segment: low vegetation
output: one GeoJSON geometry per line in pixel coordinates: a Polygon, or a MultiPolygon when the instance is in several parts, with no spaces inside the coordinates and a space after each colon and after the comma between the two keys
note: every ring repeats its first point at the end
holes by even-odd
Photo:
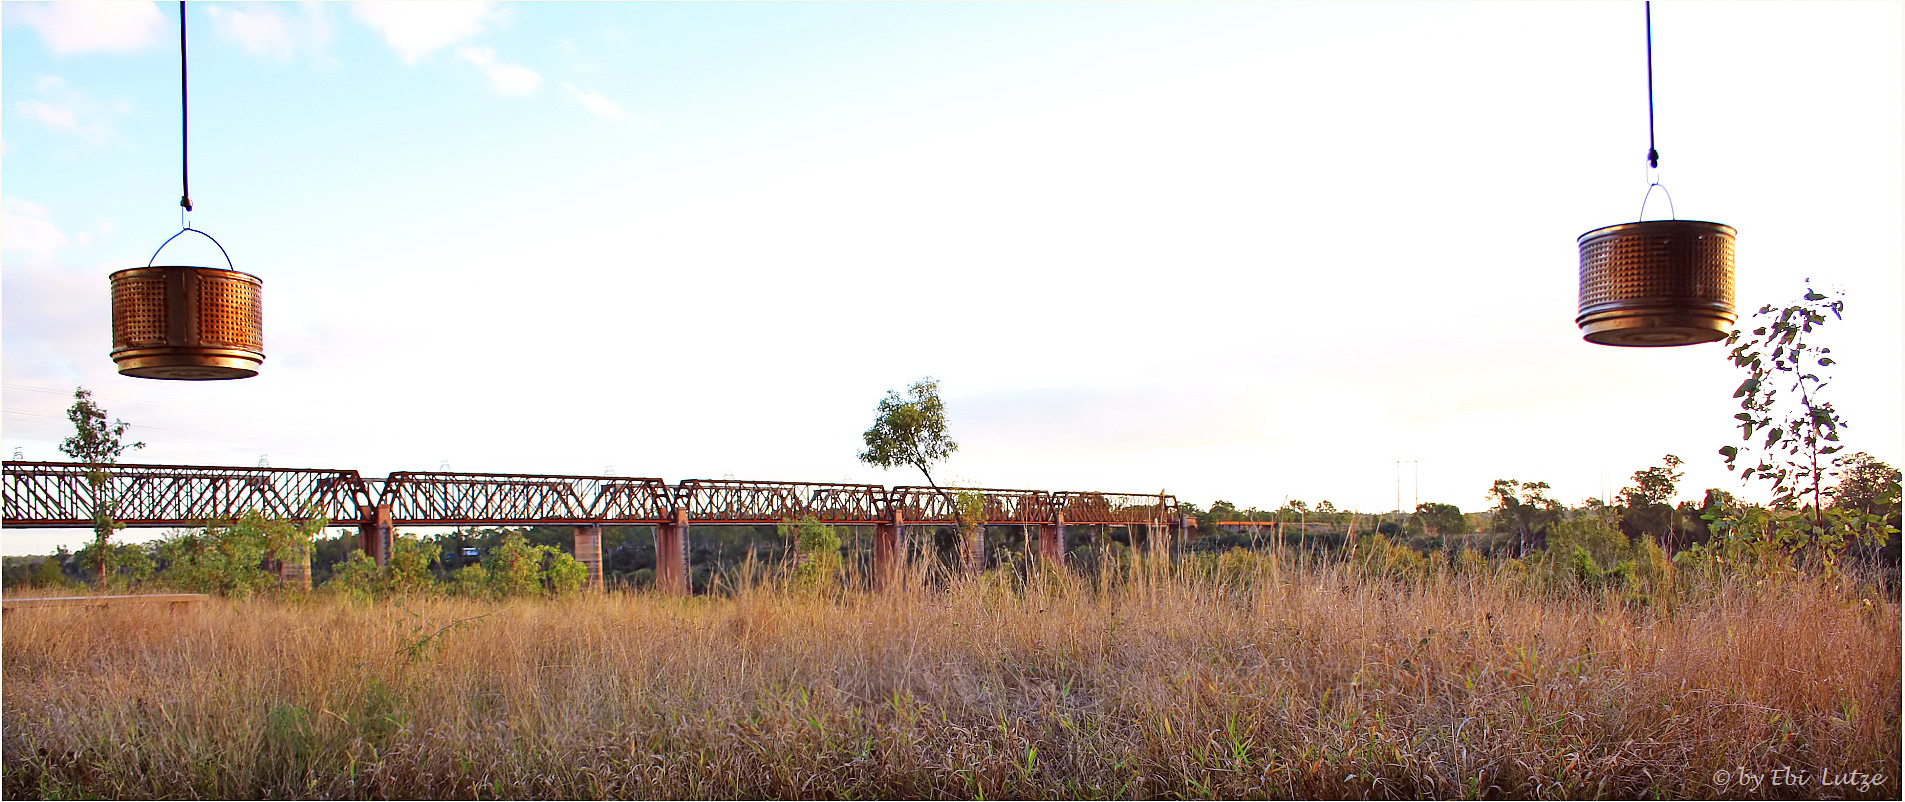
{"type": "Polygon", "coordinates": [[[1461,552],[1449,561],[1370,542],[1315,565],[1293,549],[1187,555],[1173,564],[1125,557],[1095,573],[996,570],[879,596],[825,585],[810,572],[745,576],[724,592],[679,599],[639,592],[524,598],[411,594],[369,606],[332,593],[217,599],[197,611],[40,609],[11,613],[4,631],[6,797],[831,797],[1896,797],[1900,794],[1900,609],[1856,570],[1710,575],[1660,562],[1622,588],[1592,574],[1562,583],[1537,565],[1461,552]]]}
{"type": "MultiPolygon", "coordinates": [[[[984,527],[975,495],[943,487],[956,525],[917,533],[910,574],[886,592],[871,591],[863,531],[807,520],[696,532],[687,598],[654,594],[655,553],[644,527],[602,528],[605,591],[585,592],[586,568],[566,552],[572,528],[489,529],[396,539],[383,566],[321,528],[251,515],[140,545],[111,542],[115,504],[102,477],[122,451],[124,427],[76,392],[74,457],[92,465],[93,542],[78,553],[6,562],[7,587],[59,591],[189,590],[217,595],[207,606],[18,609],[7,617],[0,793],[7,797],[716,798],[1500,797],[1899,798],[1901,791],[1900,471],[1864,453],[1840,457],[1844,421],[1820,395],[1832,358],[1809,338],[1845,305],[1809,288],[1798,305],[1761,308],[1750,334],[1734,332],[1728,357],[1748,375],[1736,393],[1743,444],[1720,449],[1728,464],[1771,485],[1771,505],[1749,504],[1718,488],[1676,505],[1680,457],[1637,471],[1615,499],[1563,506],[1545,481],[1495,480],[1483,513],[1432,502],[1382,517],[1293,500],[1277,511],[1180,505],[1197,524],[1181,544],[1123,527],[1070,526],[1064,568],[1037,563],[1022,527],[984,527]]],[[[954,450],[931,378],[882,400],[863,461],[929,470],[954,450]]]]}

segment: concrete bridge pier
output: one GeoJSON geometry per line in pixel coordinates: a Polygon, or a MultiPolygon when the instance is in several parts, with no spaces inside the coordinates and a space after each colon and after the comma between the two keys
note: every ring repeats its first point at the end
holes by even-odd
{"type": "Polygon", "coordinates": [[[676,595],[688,595],[690,591],[688,579],[688,544],[689,526],[687,510],[678,508],[673,513],[671,521],[659,523],[655,526],[656,565],[655,574],[656,588],[661,592],[676,595]]]}
{"type": "Polygon", "coordinates": [[[972,525],[971,533],[959,532],[959,547],[962,570],[968,574],[977,574],[984,570],[986,563],[986,550],[985,526],[983,522],[972,525]]]}
{"type": "Polygon", "coordinates": [[[587,577],[585,587],[590,590],[602,590],[604,586],[601,544],[601,528],[599,524],[576,526],[573,535],[573,551],[575,559],[587,568],[587,577]]]}
{"type": "Polygon", "coordinates": [[[1161,530],[1167,540],[1165,544],[1168,552],[1169,546],[1188,543],[1191,536],[1196,532],[1197,522],[1193,516],[1181,515],[1166,520],[1163,525],[1155,528],[1161,530]]]}
{"type": "Polygon", "coordinates": [[[1065,565],[1065,553],[1064,549],[1066,528],[1063,513],[1054,514],[1053,522],[1039,524],[1038,549],[1041,561],[1052,566],[1061,567],[1065,565]]]}
{"type": "Polygon", "coordinates": [[[276,572],[281,584],[309,590],[312,586],[311,565],[311,546],[305,543],[292,558],[276,562],[276,572]]]}
{"type": "Polygon", "coordinates": [[[895,588],[899,586],[905,562],[906,546],[903,517],[900,510],[892,509],[888,520],[876,524],[873,547],[874,576],[876,588],[883,590],[895,588]]]}
{"type": "Polygon", "coordinates": [[[380,568],[387,564],[389,554],[392,528],[391,521],[391,505],[377,505],[372,516],[359,525],[359,548],[371,557],[380,568]]]}

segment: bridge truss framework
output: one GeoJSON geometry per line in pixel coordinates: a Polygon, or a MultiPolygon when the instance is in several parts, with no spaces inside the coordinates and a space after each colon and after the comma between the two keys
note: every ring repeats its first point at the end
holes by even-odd
{"type": "MultiPolygon", "coordinates": [[[[359,546],[381,565],[387,560],[394,526],[574,526],[575,557],[587,566],[591,587],[602,585],[600,526],[646,525],[655,527],[658,587],[675,593],[687,593],[688,534],[692,526],[769,525],[811,517],[828,525],[874,525],[875,581],[890,585],[904,560],[906,527],[954,525],[956,511],[979,514],[967,524],[1037,526],[1040,558],[1062,564],[1066,524],[1141,525],[1170,542],[1183,534],[1188,524],[1171,495],[962,488],[733,480],[685,480],[672,485],[659,478],[399,471],[382,480],[366,480],[355,470],[126,464],[99,466],[62,462],[5,461],[3,525],[10,528],[91,528],[94,508],[105,507],[116,522],[129,527],[188,527],[232,520],[252,509],[273,517],[359,527],[359,546]]],[[[978,544],[967,538],[966,559],[975,561],[978,544]]]]}

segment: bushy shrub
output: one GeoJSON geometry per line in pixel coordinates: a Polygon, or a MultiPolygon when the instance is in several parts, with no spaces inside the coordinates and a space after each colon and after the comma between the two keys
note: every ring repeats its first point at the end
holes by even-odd
{"type": "Polygon", "coordinates": [[[502,597],[535,595],[541,591],[543,547],[531,545],[518,533],[511,532],[485,556],[482,564],[489,575],[493,594],[502,597]]]}
{"type": "Polygon", "coordinates": [[[811,515],[792,523],[783,522],[777,528],[782,537],[793,539],[798,557],[790,576],[792,585],[799,590],[815,591],[836,586],[842,563],[840,552],[841,541],[834,527],[822,524],[811,515]]]}
{"type": "Polygon", "coordinates": [[[323,586],[348,597],[363,600],[391,595],[403,595],[429,592],[439,587],[430,568],[440,559],[436,550],[427,543],[411,537],[397,536],[392,539],[391,550],[384,566],[380,566],[364,551],[352,551],[346,559],[334,567],[331,578],[323,586]]]}
{"type": "Polygon", "coordinates": [[[200,530],[181,531],[160,540],[153,549],[161,567],[155,577],[169,586],[190,591],[242,597],[276,585],[277,577],[265,568],[267,561],[308,562],[312,537],[325,525],[321,517],[300,523],[287,519],[269,517],[255,510],[246,512],[235,521],[211,524],[200,530]]]}
{"type": "Polygon", "coordinates": [[[62,588],[67,587],[72,583],[65,576],[60,555],[52,555],[33,565],[28,574],[27,581],[29,585],[39,588],[62,588]]]}
{"type": "Polygon", "coordinates": [[[364,601],[381,594],[385,586],[382,570],[366,552],[354,551],[334,568],[331,579],[323,585],[342,596],[364,601]]]}
{"type": "Polygon", "coordinates": [[[265,586],[273,577],[263,569],[264,549],[262,540],[250,536],[250,532],[234,527],[213,526],[203,530],[182,532],[162,540],[158,545],[157,552],[165,567],[158,574],[160,580],[176,588],[194,592],[246,597],[265,586]]]}
{"type": "Polygon", "coordinates": [[[550,594],[559,597],[575,595],[580,592],[587,582],[588,574],[588,567],[572,556],[554,548],[545,546],[548,555],[545,562],[544,577],[547,590],[550,594]]]}
{"type": "Polygon", "coordinates": [[[395,538],[385,568],[385,582],[390,592],[398,594],[420,593],[432,589],[437,585],[430,567],[440,559],[439,551],[417,538],[395,538]]]}
{"type": "Polygon", "coordinates": [[[452,574],[451,589],[456,595],[473,598],[488,598],[493,594],[487,570],[481,564],[470,564],[458,569],[452,574]]]}
{"type": "Polygon", "coordinates": [[[1407,546],[1393,543],[1384,534],[1376,534],[1363,541],[1359,546],[1357,561],[1360,568],[1366,575],[1400,579],[1418,579],[1428,576],[1432,569],[1432,564],[1425,554],[1407,546]]]}
{"type": "Polygon", "coordinates": [[[516,597],[542,595],[566,595],[576,593],[587,580],[587,567],[554,546],[530,544],[520,533],[511,532],[483,558],[482,568],[487,575],[491,594],[498,597],[516,597]]]}
{"type": "MultiPolygon", "coordinates": [[[[133,583],[148,579],[154,574],[155,566],[146,547],[138,544],[122,544],[108,543],[105,550],[108,570],[106,580],[108,588],[123,588],[133,583]]],[[[94,576],[99,564],[100,544],[96,541],[90,542],[72,555],[72,564],[83,567],[86,576],[94,576]]]]}
{"type": "Polygon", "coordinates": [[[1596,516],[1584,515],[1573,518],[1555,521],[1548,528],[1548,547],[1551,552],[1569,556],[1575,548],[1582,550],[1597,567],[1606,567],[1632,557],[1629,538],[1618,527],[1607,520],[1596,516]]]}

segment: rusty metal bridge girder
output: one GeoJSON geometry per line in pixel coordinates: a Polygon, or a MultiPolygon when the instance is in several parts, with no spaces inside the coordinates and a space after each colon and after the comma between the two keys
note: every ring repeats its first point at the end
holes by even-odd
{"type": "MultiPolygon", "coordinates": [[[[365,480],[354,470],[224,467],[125,464],[110,467],[103,496],[116,499],[115,521],[134,527],[190,526],[235,517],[253,508],[273,516],[300,520],[320,515],[339,525],[375,521],[379,505],[389,508],[383,520],[398,526],[672,524],[678,514],[697,525],[765,525],[811,516],[827,524],[888,524],[896,513],[905,524],[952,524],[951,498],[963,493],[982,496],[984,524],[1159,524],[1176,519],[1176,502],[1173,496],[905,486],[725,480],[686,480],[673,487],[656,478],[640,478],[399,471],[382,480],[365,480]]],[[[10,461],[5,463],[4,526],[90,528],[92,491],[86,464],[10,461]]]]}
{"type": "Polygon", "coordinates": [[[115,501],[113,518],[125,524],[145,527],[201,525],[210,521],[231,520],[253,509],[269,516],[299,520],[321,517],[335,521],[358,521],[371,510],[372,498],[366,484],[355,470],[219,467],[164,465],[117,465],[104,472],[104,481],[96,489],[90,477],[97,469],[78,463],[9,461],[4,464],[4,526],[27,528],[91,528],[94,493],[115,501]]]}
{"type": "Polygon", "coordinates": [[[909,486],[897,486],[889,494],[905,523],[954,524],[953,506],[961,496],[978,495],[982,500],[981,524],[1026,524],[1049,523],[1053,521],[1051,495],[1043,491],[981,488],[940,488],[909,486]]]}
{"type": "Polygon", "coordinates": [[[1053,494],[1054,505],[1068,523],[1157,524],[1165,522],[1176,515],[1177,504],[1174,496],[1163,494],[1148,495],[1115,493],[1060,492],[1053,494]]]}
{"type": "Polygon", "coordinates": [[[624,478],[608,477],[598,480],[594,512],[596,519],[593,523],[622,524],[654,523],[670,520],[676,505],[676,491],[659,478],[624,478]]]}
{"type": "Polygon", "coordinates": [[[677,502],[686,510],[690,524],[772,524],[810,516],[825,524],[877,524],[886,519],[888,500],[885,488],[878,485],[730,480],[685,480],[678,485],[677,502]]]}
{"type": "Polygon", "coordinates": [[[394,471],[383,483],[378,503],[389,507],[393,524],[424,525],[584,525],[609,522],[650,523],[662,520],[669,510],[653,498],[667,487],[660,479],[573,476],[394,471]]]}

